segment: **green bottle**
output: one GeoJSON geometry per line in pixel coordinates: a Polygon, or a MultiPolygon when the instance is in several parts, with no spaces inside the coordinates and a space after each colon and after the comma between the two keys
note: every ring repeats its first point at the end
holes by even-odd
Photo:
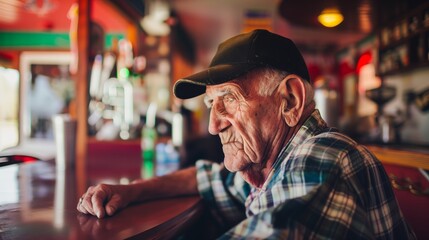
{"type": "Polygon", "coordinates": [[[145,126],[142,131],[142,140],[141,144],[142,152],[142,160],[141,177],[145,179],[148,179],[154,176],[155,162],[155,147],[157,135],[155,128],[153,128],[145,126]]]}

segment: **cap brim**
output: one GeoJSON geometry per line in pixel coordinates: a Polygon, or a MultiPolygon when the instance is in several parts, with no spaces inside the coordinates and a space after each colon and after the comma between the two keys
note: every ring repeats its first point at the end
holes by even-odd
{"type": "Polygon", "coordinates": [[[175,84],[173,90],[176,97],[183,99],[187,99],[192,98],[205,93],[207,85],[216,85],[224,83],[239,77],[251,70],[259,66],[260,65],[248,63],[238,63],[236,64],[227,64],[214,66],[207,69],[184,78],[178,80],[175,84]]]}

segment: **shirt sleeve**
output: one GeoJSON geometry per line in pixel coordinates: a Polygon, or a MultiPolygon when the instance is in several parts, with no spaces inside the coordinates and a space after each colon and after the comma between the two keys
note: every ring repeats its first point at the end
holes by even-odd
{"type": "Polygon", "coordinates": [[[250,186],[237,174],[230,173],[220,164],[204,160],[196,161],[198,189],[200,194],[212,211],[212,213],[225,228],[230,228],[246,218],[245,211],[244,202],[250,190],[250,186]]]}

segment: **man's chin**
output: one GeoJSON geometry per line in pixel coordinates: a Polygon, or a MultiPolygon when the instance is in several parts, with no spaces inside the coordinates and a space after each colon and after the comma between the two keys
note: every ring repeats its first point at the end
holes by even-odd
{"type": "Polygon", "coordinates": [[[253,187],[260,188],[262,187],[265,181],[265,178],[261,171],[256,171],[253,169],[249,167],[246,168],[238,172],[243,179],[249,184],[253,186],[253,187]]]}
{"type": "Polygon", "coordinates": [[[235,165],[236,166],[228,164],[225,161],[224,163],[225,167],[228,171],[233,172],[244,172],[248,171],[251,165],[237,165],[239,166],[235,165]]]}
{"type": "Polygon", "coordinates": [[[239,170],[230,166],[225,165],[225,168],[230,172],[236,173],[234,172],[239,172],[239,170]]]}

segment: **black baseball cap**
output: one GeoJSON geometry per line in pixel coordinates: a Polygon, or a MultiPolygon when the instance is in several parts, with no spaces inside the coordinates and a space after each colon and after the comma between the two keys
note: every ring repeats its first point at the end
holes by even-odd
{"type": "Polygon", "coordinates": [[[265,30],[259,29],[253,31],[235,36],[221,43],[218,48],[216,53],[207,69],[176,81],[174,88],[174,93],[176,97],[183,99],[193,98],[206,92],[206,85],[215,85],[227,82],[239,77],[253,69],[261,67],[271,67],[288,72],[288,73],[295,74],[310,82],[310,78],[306,64],[300,52],[294,43],[289,39],[265,30]]]}

